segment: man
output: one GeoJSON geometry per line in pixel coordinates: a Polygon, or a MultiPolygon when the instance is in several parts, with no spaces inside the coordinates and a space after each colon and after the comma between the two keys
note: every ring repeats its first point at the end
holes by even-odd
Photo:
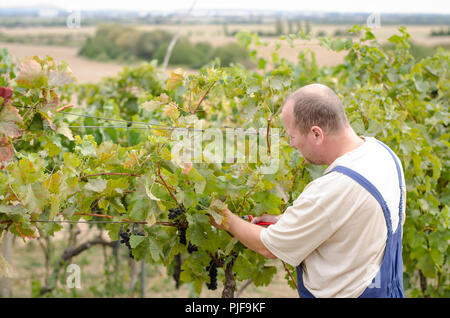
{"type": "Polygon", "coordinates": [[[297,268],[298,292],[301,297],[403,297],[403,269],[401,249],[402,226],[405,219],[405,183],[400,160],[386,145],[371,137],[359,137],[350,126],[343,106],[336,94],[329,88],[320,84],[312,84],[301,88],[287,98],[282,108],[282,118],[292,147],[297,148],[309,163],[328,166],[323,175],[309,183],[297,199],[280,216],[266,215],[254,218],[250,224],[227,209],[223,210],[224,222],[219,225],[212,220],[212,224],[227,231],[236,237],[247,247],[269,258],[278,258],[297,268]],[[263,221],[276,223],[266,228],[253,224],[263,221]]]}

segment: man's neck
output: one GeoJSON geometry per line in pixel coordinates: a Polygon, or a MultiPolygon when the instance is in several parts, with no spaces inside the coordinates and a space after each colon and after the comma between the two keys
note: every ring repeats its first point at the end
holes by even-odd
{"type": "Polygon", "coordinates": [[[363,137],[359,137],[353,130],[351,127],[348,127],[340,134],[332,136],[329,140],[329,145],[328,149],[330,150],[326,159],[326,164],[328,166],[338,158],[349,152],[353,151],[359,147],[364,144],[365,140],[363,137]]]}

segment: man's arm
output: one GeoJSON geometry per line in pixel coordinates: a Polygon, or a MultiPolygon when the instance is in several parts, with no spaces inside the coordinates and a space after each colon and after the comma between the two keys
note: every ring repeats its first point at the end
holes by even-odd
{"type": "Polygon", "coordinates": [[[278,258],[270,252],[265,246],[262,242],[260,238],[260,234],[263,229],[261,226],[247,222],[238,216],[234,214],[228,209],[223,210],[222,213],[224,217],[224,220],[221,225],[217,224],[212,217],[210,218],[213,225],[218,228],[223,229],[227,231],[235,237],[243,244],[248,248],[268,258],[274,259],[278,258]]]}

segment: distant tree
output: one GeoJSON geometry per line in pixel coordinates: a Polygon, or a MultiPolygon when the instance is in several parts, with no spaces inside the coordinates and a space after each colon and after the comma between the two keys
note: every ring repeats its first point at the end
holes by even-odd
{"type": "Polygon", "coordinates": [[[302,29],[302,22],[301,20],[297,20],[296,23],[296,33],[300,32],[302,29]]]}
{"type": "Polygon", "coordinates": [[[277,19],[275,25],[275,33],[276,35],[280,35],[284,34],[283,25],[282,21],[280,20],[282,19],[277,19]]]}
{"type": "Polygon", "coordinates": [[[311,32],[311,26],[309,20],[306,20],[305,25],[305,34],[309,35],[311,32]]]}
{"type": "Polygon", "coordinates": [[[228,24],[226,23],[224,23],[223,26],[223,32],[225,36],[229,36],[228,24]]]}
{"type": "Polygon", "coordinates": [[[287,22],[288,28],[288,33],[290,34],[294,33],[293,26],[293,22],[292,20],[288,20],[287,22]]]}

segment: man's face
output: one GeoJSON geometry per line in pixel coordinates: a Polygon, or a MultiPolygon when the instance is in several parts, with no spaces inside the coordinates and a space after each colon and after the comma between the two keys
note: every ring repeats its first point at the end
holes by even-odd
{"type": "Polygon", "coordinates": [[[318,149],[316,141],[313,132],[309,131],[307,135],[303,135],[300,131],[295,124],[295,120],[293,110],[293,102],[288,102],[284,107],[282,113],[282,117],[286,131],[289,137],[290,142],[290,146],[297,149],[302,155],[308,163],[317,164],[322,164],[318,157],[318,149]]]}

